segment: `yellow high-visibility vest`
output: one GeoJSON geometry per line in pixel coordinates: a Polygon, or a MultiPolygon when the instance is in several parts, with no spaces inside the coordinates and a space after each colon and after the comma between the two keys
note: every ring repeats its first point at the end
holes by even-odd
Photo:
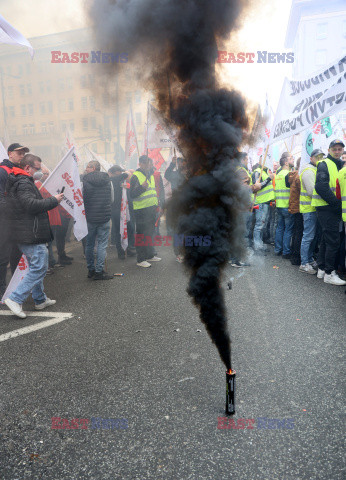
{"type": "Polygon", "coordinates": [[[140,185],[141,185],[147,180],[149,186],[146,191],[141,194],[140,196],[133,200],[133,206],[134,210],[138,210],[152,206],[158,206],[158,200],[155,185],[155,180],[153,175],[151,175],[150,179],[147,179],[145,175],[138,171],[136,171],[132,174],[137,177],[139,181],[140,185]]]}

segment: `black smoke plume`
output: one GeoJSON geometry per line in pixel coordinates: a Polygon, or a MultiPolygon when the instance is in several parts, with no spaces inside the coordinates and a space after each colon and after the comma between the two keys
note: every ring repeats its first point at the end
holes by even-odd
{"type": "Polygon", "coordinates": [[[98,47],[108,51],[128,53],[129,63],[136,70],[142,86],[155,95],[157,107],[168,122],[176,128],[179,147],[188,163],[188,179],[173,197],[168,212],[168,220],[174,224],[179,234],[211,237],[211,246],[185,246],[185,264],[190,273],[188,292],[200,310],[200,315],[227,368],[231,367],[230,343],[223,292],[220,283],[222,270],[231,254],[239,258],[243,251],[243,227],[241,211],[247,210],[248,196],[236,178],[236,154],[247,125],[244,101],[238,93],[219,87],[216,74],[217,42],[225,42],[233,29],[239,28],[239,19],[246,2],[239,0],[92,0],[89,10],[93,23],[98,47]]]}

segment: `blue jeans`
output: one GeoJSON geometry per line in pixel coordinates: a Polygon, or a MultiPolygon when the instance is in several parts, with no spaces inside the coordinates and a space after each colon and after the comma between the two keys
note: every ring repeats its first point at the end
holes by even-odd
{"type": "Polygon", "coordinates": [[[253,236],[254,242],[254,250],[263,249],[262,231],[266,228],[269,217],[268,212],[269,214],[269,204],[263,203],[259,205],[259,209],[255,211],[255,216],[256,220],[254,230],[253,236]]]}
{"type": "Polygon", "coordinates": [[[93,271],[93,270],[100,274],[104,270],[104,266],[106,255],[106,251],[108,244],[108,240],[110,232],[110,226],[111,222],[109,221],[103,224],[99,224],[87,223],[88,230],[88,234],[86,238],[85,257],[86,255],[87,266],[88,270],[93,271]],[[96,240],[97,238],[97,244],[96,267],[95,266],[94,249],[96,240]]]}
{"type": "Polygon", "coordinates": [[[294,219],[293,215],[288,212],[288,208],[277,208],[278,216],[278,220],[275,237],[275,253],[283,253],[283,255],[289,255],[291,252],[291,240],[293,231],[294,223],[294,219]]]}
{"type": "Polygon", "coordinates": [[[46,274],[48,267],[48,251],[45,244],[34,244],[30,245],[24,244],[18,244],[18,247],[22,253],[26,255],[29,265],[29,271],[20,283],[15,291],[8,297],[19,304],[23,304],[31,292],[35,304],[39,304],[45,302],[46,298],[47,298],[44,292],[43,280],[46,274]]]}
{"type": "Polygon", "coordinates": [[[301,244],[301,264],[305,265],[313,261],[313,242],[315,235],[316,231],[317,219],[317,212],[309,212],[307,213],[303,213],[304,228],[302,241],[301,244]]]}

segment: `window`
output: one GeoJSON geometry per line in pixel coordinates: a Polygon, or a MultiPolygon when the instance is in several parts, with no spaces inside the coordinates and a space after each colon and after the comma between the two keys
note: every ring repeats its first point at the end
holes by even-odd
{"type": "Polygon", "coordinates": [[[47,127],[46,123],[41,123],[41,132],[45,134],[49,132],[47,132],[47,127]]]}
{"type": "Polygon", "coordinates": [[[14,116],[15,118],[15,110],[14,106],[9,106],[9,116],[13,118],[14,116]]]}
{"type": "Polygon", "coordinates": [[[28,115],[33,115],[33,104],[28,104],[28,115]]]}
{"type": "Polygon", "coordinates": [[[70,128],[71,132],[74,132],[75,127],[74,122],[70,122],[70,128]]]}
{"type": "Polygon", "coordinates": [[[82,97],[81,100],[82,109],[85,110],[87,109],[87,97],[82,97]]]}
{"type": "Polygon", "coordinates": [[[52,101],[48,101],[47,104],[47,109],[48,113],[52,113],[53,111],[53,106],[52,101]]]}
{"type": "Polygon", "coordinates": [[[316,39],[323,39],[327,38],[327,23],[318,23],[316,29],[316,39]]]}
{"type": "Polygon", "coordinates": [[[93,143],[92,145],[91,143],[91,150],[96,153],[97,153],[97,143],[93,143]]]}
{"type": "Polygon", "coordinates": [[[137,104],[141,102],[141,91],[138,91],[138,89],[135,93],[135,101],[137,104]]]}
{"type": "Polygon", "coordinates": [[[25,87],[22,83],[19,87],[20,89],[20,94],[21,96],[25,96],[25,87]]]}
{"type": "Polygon", "coordinates": [[[83,130],[86,131],[88,130],[88,120],[87,118],[83,118],[82,120],[83,130]]]}
{"type": "Polygon", "coordinates": [[[34,124],[28,124],[28,134],[34,134],[35,132],[35,128],[34,124]]]}
{"type": "Polygon", "coordinates": [[[315,54],[315,62],[316,66],[321,66],[326,64],[327,58],[326,54],[326,50],[317,50],[315,54]]]}
{"type": "Polygon", "coordinates": [[[45,114],[46,112],[45,108],[45,104],[46,103],[42,102],[39,104],[40,110],[40,114],[45,114]]]}
{"type": "Polygon", "coordinates": [[[96,117],[91,117],[90,120],[90,127],[91,129],[95,129],[97,128],[96,121],[96,117]]]}
{"type": "Polygon", "coordinates": [[[13,125],[9,127],[9,131],[10,137],[16,136],[17,134],[17,130],[16,126],[13,125]]]}
{"type": "Polygon", "coordinates": [[[142,115],[139,111],[139,113],[135,113],[135,120],[137,125],[140,125],[142,122],[142,115]]]}
{"type": "Polygon", "coordinates": [[[86,88],[87,86],[87,79],[86,75],[83,75],[81,78],[81,86],[82,88],[86,88]]]}
{"type": "Polygon", "coordinates": [[[26,105],[21,105],[21,114],[24,116],[26,116],[26,105]]]}
{"type": "Polygon", "coordinates": [[[67,124],[64,122],[62,122],[61,125],[61,129],[63,133],[65,133],[67,129],[67,124]]]}
{"type": "Polygon", "coordinates": [[[68,109],[69,111],[73,111],[74,109],[74,104],[73,99],[69,99],[68,102],[68,109]]]}
{"type": "Polygon", "coordinates": [[[27,135],[28,133],[28,128],[27,124],[26,124],[22,126],[23,131],[23,135],[27,135]]]}
{"type": "Polygon", "coordinates": [[[51,92],[51,82],[52,81],[48,80],[46,82],[46,90],[47,92],[51,92]]]}
{"type": "Polygon", "coordinates": [[[65,112],[66,110],[66,103],[64,99],[61,99],[59,103],[59,108],[60,112],[65,112]]]}
{"type": "Polygon", "coordinates": [[[39,91],[40,93],[44,93],[44,82],[39,82],[39,91]]]}
{"type": "Polygon", "coordinates": [[[66,88],[71,89],[73,86],[73,82],[72,77],[67,77],[66,80],[66,88]]]}
{"type": "Polygon", "coordinates": [[[48,128],[49,132],[53,133],[54,131],[54,123],[55,122],[51,121],[48,123],[48,128]]]}
{"type": "Polygon", "coordinates": [[[8,86],[8,98],[11,98],[12,100],[13,96],[13,86],[8,86]]]}
{"type": "Polygon", "coordinates": [[[31,67],[30,63],[26,63],[26,74],[30,74],[31,68],[31,67]]]}
{"type": "Polygon", "coordinates": [[[27,84],[27,91],[28,95],[32,95],[32,88],[31,84],[27,84]]]}
{"type": "Polygon", "coordinates": [[[64,84],[65,86],[64,79],[65,78],[59,78],[58,81],[59,88],[60,90],[64,90],[64,84]]]}
{"type": "Polygon", "coordinates": [[[94,86],[94,75],[90,74],[88,75],[89,85],[90,87],[94,86]]]}
{"type": "Polygon", "coordinates": [[[89,97],[89,99],[90,109],[94,110],[95,108],[95,98],[93,97],[89,97]]]}

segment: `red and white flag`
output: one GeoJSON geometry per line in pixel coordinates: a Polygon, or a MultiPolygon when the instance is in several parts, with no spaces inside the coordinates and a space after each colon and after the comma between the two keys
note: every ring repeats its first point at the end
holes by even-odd
{"type": "Polygon", "coordinates": [[[10,24],[6,21],[2,15],[0,15],[0,43],[11,44],[17,44],[28,48],[32,59],[34,55],[34,50],[32,46],[28,40],[16,29],[10,24]]]}
{"type": "Polygon", "coordinates": [[[75,152],[75,147],[72,146],[44,183],[43,186],[51,195],[55,195],[61,192],[62,187],[65,187],[63,200],[60,205],[74,218],[74,234],[78,242],[88,234],[87,224],[85,214],[81,183],[78,168],[78,164],[75,152]]]}
{"type": "Polygon", "coordinates": [[[28,273],[29,267],[28,261],[25,255],[23,254],[14,273],[8,286],[1,300],[1,303],[11,295],[11,293],[15,291],[20,283],[26,275],[28,273]]]}
{"type": "Polygon", "coordinates": [[[138,155],[138,151],[139,151],[135,126],[133,119],[132,109],[131,106],[128,115],[126,127],[125,146],[125,165],[127,169],[131,165],[137,165],[139,160],[138,155]]]}
{"type": "Polygon", "coordinates": [[[122,193],[121,209],[120,214],[120,229],[121,241],[121,245],[124,251],[128,248],[128,238],[127,223],[130,219],[130,216],[127,195],[127,189],[123,186],[122,193]]]}
{"type": "Polygon", "coordinates": [[[78,147],[72,134],[72,133],[69,128],[66,128],[65,139],[65,150],[66,152],[71,149],[72,146],[76,147],[74,153],[76,157],[78,163],[80,163],[80,160],[81,156],[80,156],[78,147]]]}

